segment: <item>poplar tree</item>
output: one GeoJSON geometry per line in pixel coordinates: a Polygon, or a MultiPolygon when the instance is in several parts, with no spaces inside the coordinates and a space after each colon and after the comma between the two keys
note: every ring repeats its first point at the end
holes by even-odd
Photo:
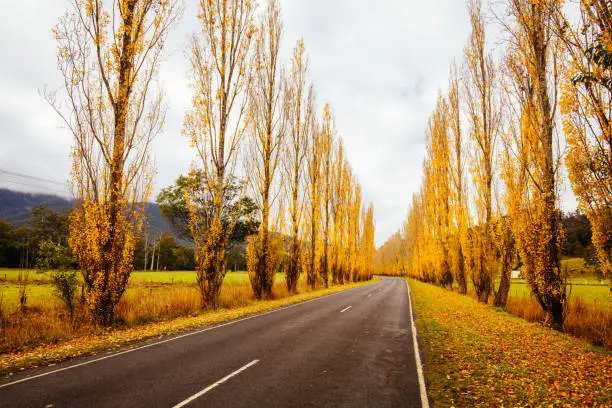
{"type": "Polygon", "coordinates": [[[559,33],[568,56],[563,72],[560,107],[563,115],[563,129],[566,136],[567,148],[566,163],[571,184],[578,201],[579,207],[586,215],[592,227],[592,240],[602,272],[609,278],[612,290],[612,16],[609,0],[580,0],[580,20],[576,26],[572,26],[561,12],[557,13],[559,33]]]}
{"type": "Polygon", "coordinates": [[[235,201],[241,192],[236,190],[236,162],[248,123],[248,90],[250,86],[251,48],[256,32],[253,16],[255,4],[249,0],[201,0],[198,17],[201,25],[201,33],[193,36],[190,47],[192,84],[194,91],[192,109],[185,115],[184,132],[196,150],[198,159],[194,165],[201,171],[202,179],[197,185],[203,187],[188,189],[186,197],[190,212],[190,225],[194,241],[196,261],[196,274],[203,307],[216,309],[219,305],[219,295],[223,279],[227,271],[226,258],[226,248],[239,215],[235,210],[235,201]]]}
{"type": "Polygon", "coordinates": [[[374,207],[371,202],[364,211],[362,216],[363,220],[363,229],[360,249],[359,253],[362,259],[362,273],[359,280],[371,280],[374,273],[374,259],[376,250],[375,243],[375,228],[374,207]]]}
{"type": "Polygon", "coordinates": [[[338,147],[335,151],[332,168],[332,186],[334,193],[331,198],[331,213],[330,215],[333,226],[331,236],[332,247],[331,264],[332,282],[335,284],[342,284],[344,280],[345,234],[345,226],[347,214],[347,210],[346,201],[348,185],[347,174],[350,172],[349,165],[345,156],[342,140],[339,140],[338,147]]]}
{"type": "Polygon", "coordinates": [[[63,77],[66,94],[65,104],[58,101],[55,93],[47,93],[46,98],[62,118],[73,136],[72,165],[72,186],[78,203],[71,216],[69,243],[82,271],[87,290],[87,302],[95,323],[107,326],[113,324],[115,307],[124,293],[132,270],[135,242],[143,224],[144,206],[150,195],[154,170],[150,155],[150,144],[163,127],[166,113],[161,92],[155,90],[154,86],[169,31],[181,11],[177,0],[123,0],[113,1],[93,0],[81,1],[73,0],[71,9],[61,18],[54,31],[58,46],[58,67],[63,77]]]}
{"type": "Polygon", "coordinates": [[[329,271],[329,252],[330,230],[330,208],[332,197],[332,157],[334,148],[336,131],[333,117],[329,103],[325,104],[321,124],[321,164],[322,200],[321,219],[322,217],[322,239],[323,243],[320,272],[321,279],[324,287],[328,287],[329,271]]]}
{"type": "Polygon", "coordinates": [[[562,229],[558,207],[557,182],[560,157],[554,153],[554,148],[558,143],[558,135],[554,127],[556,114],[557,76],[558,71],[554,69],[559,59],[559,43],[553,32],[553,22],[555,7],[559,2],[555,0],[546,0],[535,2],[528,0],[508,0],[511,19],[509,26],[511,38],[507,60],[507,71],[513,85],[513,95],[517,106],[518,128],[510,136],[508,147],[511,159],[507,161],[504,173],[508,190],[513,230],[523,265],[522,271],[535,297],[545,313],[545,323],[561,329],[564,319],[564,307],[566,300],[565,285],[560,266],[562,245],[562,229]]]}
{"type": "Polygon", "coordinates": [[[470,127],[470,141],[474,160],[471,168],[472,178],[476,188],[475,207],[476,205],[477,224],[472,227],[473,247],[471,275],[479,302],[487,303],[493,287],[493,276],[495,265],[495,252],[492,239],[494,159],[499,117],[494,96],[496,81],[496,72],[491,55],[486,51],[486,29],[482,13],[480,0],[469,0],[468,5],[472,29],[468,45],[465,50],[465,69],[464,86],[468,120],[470,127]]]}
{"type": "Polygon", "coordinates": [[[291,62],[291,67],[285,100],[287,113],[288,136],[285,157],[283,161],[284,175],[286,182],[286,187],[290,224],[290,234],[289,255],[285,274],[287,288],[290,293],[295,293],[297,289],[297,283],[303,266],[302,261],[302,243],[305,202],[305,193],[304,188],[306,174],[305,167],[307,158],[308,144],[312,137],[314,122],[313,90],[312,85],[307,87],[306,76],[308,69],[308,58],[306,54],[303,40],[299,40],[294,47],[291,62]]]}
{"type": "Polygon", "coordinates": [[[310,136],[309,147],[307,159],[307,176],[308,210],[308,241],[307,262],[305,266],[307,274],[307,283],[310,288],[315,289],[318,275],[320,255],[320,229],[322,180],[321,182],[322,164],[321,158],[322,150],[322,134],[320,125],[315,122],[310,136]]]}
{"type": "Polygon", "coordinates": [[[259,25],[258,35],[255,41],[253,78],[249,93],[249,153],[246,158],[247,166],[247,177],[261,216],[261,221],[258,234],[248,238],[246,257],[247,269],[254,294],[257,299],[271,296],[279,255],[277,246],[273,245],[270,228],[272,208],[280,190],[278,180],[280,174],[277,170],[284,148],[286,114],[281,87],[279,52],[283,28],[278,0],[269,0],[259,25]]]}
{"type": "Polygon", "coordinates": [[[360,215],[362,198],[361,187],[354,177],[351,181],[350,193],[350,199],[348,205],[348,219],[346,225],[348,229],[347,232],[347,246],[346,250],[348,254],[347,259],[347,269],[346,267],[345,281],[349,281],[355,282],[357,279],[358,269],[358,253],[360,234],[360,230],[361,226],[360,221],[360,215]]]}
{"type": "Polygon", "coordinates": [[[450,156],[451,200],[452,206],[451,211],[452,243],[451,247],[453,252],[451,257],[453,265],[452,267],[458,286],[459,293],[463,294],[467,293],[467,285],[465,271],[464,242],[467,217],[465,198],[464,152],[465,148],[462,130],[459,80],[456,68],[453,64],[450,76],[448,96],[448,124],[450,156]]]}

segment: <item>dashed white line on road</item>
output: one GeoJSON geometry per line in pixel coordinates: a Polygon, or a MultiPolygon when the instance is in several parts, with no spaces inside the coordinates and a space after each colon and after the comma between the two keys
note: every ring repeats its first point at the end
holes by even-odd
{"type": "MultiPolygon", "coordinates": [[[[346,292],[341,291],[318,297],[261,313],[230,321],[220,324],[189,332],[163,340],[124,350],[113,354],[109,354],[105,356],[75,364],[39,374],[26,377],[8,383],[0,384],[0,389],[21,383],[80,367],[133,352],[138,351],[166,343],[175,341],[187,337],[199,334],[242,322],[285,310],[297,307],[331,297],[335,295],[339,295],[346,292]]],[[[378,282],[372,283],[377,284],[378,282]]]]}
{"type": "Polygon", "coordinates": [[[340,313],[342,313],[350,309],[352,306],[349,306],[340,311],[340,313]]]}
{"type": "Polygon", "coordinates": [[[223,383],[254,365],[259,362],[258,358],[245,365],[214,383],[205,388],[199,392],[191,396],[173,407],[174,408],[180,408],[185,406],[213,389],[223,383]]]}

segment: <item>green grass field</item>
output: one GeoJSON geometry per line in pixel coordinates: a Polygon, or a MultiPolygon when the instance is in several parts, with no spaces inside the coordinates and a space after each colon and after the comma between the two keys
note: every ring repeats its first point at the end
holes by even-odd
{"type": "MultiPolygon", "coordinates": [[[[28,276],[27,296],[29,305],[57,301],[52,293],[53,289],[50,283],[50,273],[38,273],[33,270],[24,270],[0,268],[0,299],[3,306],[10,307],[19,303],[19,296],[20,281],[27,272],[28,276]]],[[[131,274],[128,290],[136,288],[150,288],[156,291],[167,285],[175,284],[192,285],[196,283],[196,271],[163,271],[158,272],[144,271],[136,271],[131,274]]],[[[568,293],[570,297],[580,297],[586,301],[596,303],[605,309],[612,310],[612,296],[607,281],[601,281],[593,277],[574,277],[569,279],[568,293]]],[[[524,279],[513,279],[511,283],[510,296],[523,297],[530,297],[530,290],[524,279]]],[[[224,285],[249,285],[248,273],[242,271],[227,273],[224,280],[224,285]]],[[[578,257],[563,261],[569,263],[574,269],[583,266],[583,260],[578,257]]],[[[284,284],[284,274],[276,274],[275,284],[284,284]]]]}
{"type": "MultiPolygon", "coordinates": [[[[26,290],[27,304],[41,304],[49,302],[55,302],[55,298],[53,295],[53,287],[49,284],[29,284],[26,290]]],[[[0,302],[2,307],[13,308],[19,303],[20,291],[20,286],[16,284],[2,282],[0,285],[0,302]]]]}
{"type": "MultiPolygon", "coordinates": [[[[38,305],[58,301],[53,294],[53,288],[50,282],[50,273],[38,273],[33,270],[22,270],[1,268],[0,273],[0,302],[3,307],[12,308],[19,304],[20,288],[23,282],[23,277],[27,272],[28,276],[26,293],[27,295],[27,304],[38,305]]],[[[131,273],[127,294],[136,289],[149,288],[154,291],[158,291],[169,285],[194,285],[196,281],[196,271],[168,271],[160,272],[138,271],[131,273]]],[[[228,272],[224,279],[224,285],[237,286],[245,286],[250,284],[248,274],[242,270],[237,272],[228,272]]],[[[284,284],[284,274],[277,274],[275,278],[275,284],[284,284]]]]}
{"type": "Polygon", "coordinates": [[[580,277],[585,276],[590,277],[595,275],[594,267],[585,265],[585,260],[582,258],[568,258],[561,261],[561,267],[562,271],[566,273],[571,277],[580,277]]]}
{"type": "MultiPolygon", "coordinates": [[[[196,278],[195,271],[162,271],[158,272],[148,271],[136,271],[131,273],[130,283],[196,283],[196,278]]],[[[27,272],[29,282],[36,283],[42,283],[51,281],[49,272],[39,273],[34,270],[15,269],[5,268],[0,268],[0,281],[18,282],[27,272]]],[[[244,279],[249,280],[245,272],[236,272],[236,274],[241,274],[246,276],[239,278],[240,280],[244,279]]],[[[234,274],[233,272],[226,275],[234,274]]]]}
{"type": "MultiPolygon", "coordinates": [[[[588,280],[586,285],[585,283],[585,279],[575,278],[570,280],[567,291],[569,297],[572,298],[579,297],[588,302],[593,302],[608,310],[612,310],[612,294],[607,283],[601,284],[595,280],[588,280]]],[[[509,296],[526,297],[531,296],[531,292],[529,287],[524,280],[512,280],[509,296]]]]}
{"type": "MultiPolygon", "coordinates": [[[[579,297],[588,302],[596,303],[603,308],[608,310],[612,310],[612,294],[607,281],[601,281],[595,278],[590,277],[588,278],[570,278],[567,293],[570,298],[575,298],[579,297]]],[[[530,297],[532,292],[524,279],[512,279],[509,294],[512,297],[530,297]]],[[[472,292],[474,291],[472,282],[468,278],[468,290],[472,292]]],[[[497,287],[500,281],[496,280],[494,285],[497,287]]]]}
{"type": "MultiPolygon", "coordinates": [[[[196,283],[196,271],[133,271],[130,277],[130,283],[187,283],[189,284],[196,283]]],[[[18,269],[4,268],[0,268],[0,282],[6,281],[13,283],[19,282],[26,273],[28,274],[28,281],[31,283],[45,283],[50,281],[50,276],[49,272],[39,273],[34,270],[18,269]]],[[[244,271],[239,271],[235,272],[228,272],[225,278],[225,282],[230,283],[248,283],[248,274],[244,271]]],[[[278,275],[284,279],[284,275],[278,273],[278,275]]]]}

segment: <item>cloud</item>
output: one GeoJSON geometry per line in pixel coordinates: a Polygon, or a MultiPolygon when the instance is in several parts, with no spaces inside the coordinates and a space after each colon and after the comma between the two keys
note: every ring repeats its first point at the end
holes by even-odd
{"type": "Polygon", "coordinates": [[[342,1],[313,0],[308,2],[283,2],[286,31],[285,41],[291,44],[302,35],[311,58],[311,73],[320,103],[330,101],[336,116],[338,129],[344,140],[350,162],[363,187],[364,199],[374,203],[377,223],[376,244],[380,245],[402,224],[412,194],[419,189],[421,178],[421,164],[424,153],[424,129],[439,88],[446,86],[450,61],[460,56],[469,31],[466,11],[461,1],[382,1],[374,3],[360,0],[348,2],[342,1]]]}
{"type": "MultiPolygon", "coordinates": [[[[375,2],[364,0],[281,0],[285,30],[282,54],[286,62],[297,39],[303,36],[310,58],[310,77],[315,85],[319,110],[325,102],[330,102],[352,166],[363,187],[364,199],[375,204],[377,225],[376,242],[379,246],[402,224],[412,195],[420,188],[425,126],[439,89],[446,87],[449,65],[453,59],[459,60],[469,32],[468,19],[463,2],[459,0],[383,0],[375,2]]],[[[71,138],[49,106],[39,97],[38,90],[45,86],[58,87],[61,79],[56,69],[55,44],[50,30],[69,6],[69,0],[23,0],[6,6],[0,31],[0,47],[3,51],[3,62],[0,67],[0,169],[61,181],[68,179],[71,138]]],[[[155,186],[157,191],[188,170],[194,155],[181,131],[183,115],[191,100],[185,51],[189,35],[197,30],[197,2],[187,0],[184,18],[168,40],[169,55],[160,70],[160,83],[164,89],[169,110],[165,130],[152,144],[157,167],[155,186]]]]}

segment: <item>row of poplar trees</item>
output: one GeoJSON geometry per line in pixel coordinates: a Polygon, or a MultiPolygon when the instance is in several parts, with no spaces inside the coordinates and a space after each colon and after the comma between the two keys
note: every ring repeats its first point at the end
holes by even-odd
{"type": "Polygon", "coordinates": [[[460,293],[466,293],[468,278],[472,282],[478,299],[486,304],[493,294],[495,306],[505,307],[508,295],[512,268],[520,261],[522,273],[545,314],[545,322],[559,328],[563,323],[566,298],[564,274],[561,268],[561,252],[564,238],[560,221],[559,190],[564,164],[581,210],[585,212],[592,226],[593,242],[603,271],[609,278],[612,274],[612,8],[607,0],[581,0],[576,22],[567,15],[560,0],[506,0],[504,16],[499,19],[507,34],[500,63],[496,63],[487,42],[485,18],[479,0],[469,0],[468,4],[471,32],[460,68],[451,67],[447,94],[440,94],[426,131],[426,155],[423,165],[424,176],[421,190],[414,196],[404,226],[377,252],[377,266],[381,272],[395,274],[403,272],[422,280],[450,287],[456,282],[460,293]],[[501,276],[496,288],[495,275],[501,276]]]}
{"type": "MultiPolygon", "coordinates": [[[[304,270],[308,286],[313,290],[318,284],[328,288],[330,280],[335,283],[370,279],[373,273],[374,245],[374,219],[373,206],[365,207],[362,202],[361,188],[350,166],[329,104],[324,105],[321,119],[317,118],[313,86],[307,82],[308,60],[302,39],[295,45],[287,71],[283,70],[279,57],[283,27],[277,0],[270,0],[259,20],[252,46],[254,52],[244,55],[252,69],[246,96],[243,100],[245,116],[244,124],[246,155],[242,156],[246,171],[247,187],[255,201],[261,217],[259,232],[247,238],[246,259],[247,269],[255,296],[259,299],[271,297],[275,275],[284,256],[286,285],[289,293],[296,293],[299,276],[304,270]]],[[[226,268],[225,263],[206,272],[198,262],[198,279],[201,285],[223,278],[226,268]]],[[[189,135],[196,146],[202,141],[201,130],[208,124],[199,123],[189,135]]],[[[197,245],[199,260],[211,254],[207,247],[197,245]]],[[[213,297],[204,299],[205,303],[216,307],[218,289],[213,297]]],[[[195,78],[201,77],[200,64],[193,64],[195,78]]],[[[241,141],[237,140],[234,144],[237,154],[241,141]]],[[[198,116],[202,109],[197,105],[195,112],[198,116]]],[[[212,164],[203,161],[204,170],[212,164]]],[[[207,157],[214,156],[214,147],[207,157]]],[[[204,237],[210,237],[210,233],[205,230],[204,237]]],[[[224,181],[218,179],[217,183],[222,186],[224,181]]]]}
{"type": "MultiPolygon", "coordinates": [[[[258,234],[248,240],[247,257],[252,285],[257,298],[270,297],[280,252],[287,250],[287,287],[294,293],[301,271],[306,271],[309,286],[328,285],[330,275],[335,282],[370,278],[373,269],[374,245],[373,207],[363,207],[360,189],[338,137],[330,107],[325,105],[322,119],[317,119],[312,86],[307,83],[308,60],[301,40],[296,45],[287,70],[278,57],[283,28],[278,1],[270,0],[262,10],[251,0],[200,0],[198,18],[201,27],[189,43],[190,79],[193,90],[192,106],[185,116],[183,132],[197,153],[194,169],[201,177],[186,194],[196,255],[197,281],[202,297],[202,307],[216,308],[226,269],[226,249],[240,213],[239,201],[247,194],[254,196],[261,220],[258,234]]],[[[151,142],[164,126],[166,111],[162,91],[158,86],[158,74],[169,32],[178,22],[184,10],[181,0],[72,0],[70,8],[53,30],[58,44],[58,67],[64,80],[62,95],[46,90],[45,95],[74,137],[72,179],[77,205],[71,216],[69,242],[82,271],[87,292],[87,303],[96,324],[112,325],[115,306],[125,291],[133,265],[134,248],[143,224],[144,206],[151,194],[154,168],[150,153],[151,142]]]]}

